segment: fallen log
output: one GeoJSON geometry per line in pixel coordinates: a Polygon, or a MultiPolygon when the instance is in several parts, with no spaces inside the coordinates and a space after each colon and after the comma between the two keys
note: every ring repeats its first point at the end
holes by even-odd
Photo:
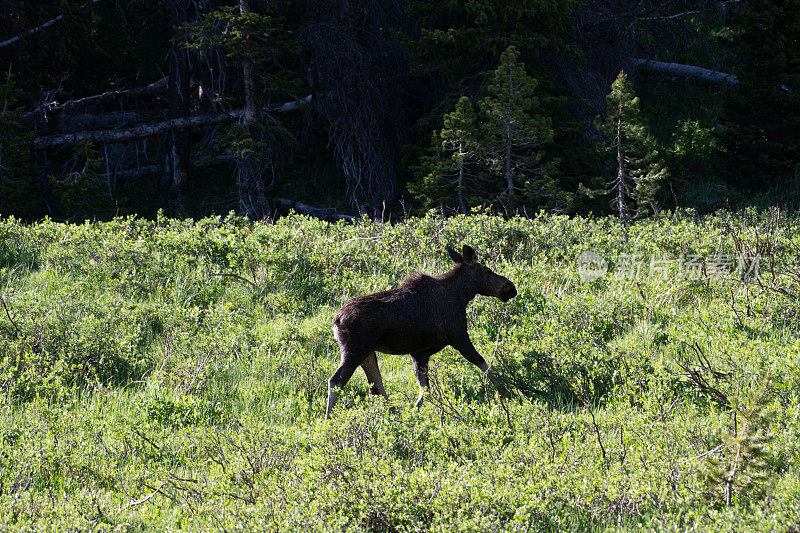
{"type": "MultiPolygon", "coordinates": [[[[3,48],[12,44],[24,38],[35,34],[42,30],[55,24],[63,19],[63,15],[60,15],[55,18],[26,31],[21,34],[11,37],[0,42],[0,48],[3,48]]],[[[78,7],[78,9],[84,9],[95,3],[96,3],[102,0],[92,0],[78,7]]]]}
{"type": "Polygon", "coordinates": [[[337,213],[331,208],[321,208],[310,206],[310,205],[283,198],[277,198],[273,200],[275,205],[285,211],[293,210],[297,213],[310,216],[332,222],[342,220],[349,222],[356,222],[358,217],[337,213]]]}
{"type": "MultiPolygon", "coordinates": [[[[167,78],[163,78],[146,86],[130,89],[109,91],[104,93],[85,97],[60,103],[56,102],[50,102],[38,105],[33,110],[23,113],[21,117],[22,121],[27,121],[35,117],[41,116],[48,120],[52,117],[48,115],[64,111],[68,112],[74,109],[87,106],[87,105],[112,99],[121,100],[125,98],[132,98],[146,96],[158,96],[159,93],[166,92],[167,86],[167,78]]],[[[105,113],[95,114],[97,122],[109,122],[104,118],[105,113]]],[[[113,126],[104,126],[109,128],[113,126]]]]}
{"type": "Polygon", "coordinates": [[[61,116],[58,127],[60,131],[70,132],[92,130],[104,130],[116,129],[124,127],[130,127],[151,122],[163,118],[158,112],[134,110],[128,111],[116,111],[105,113],[88,113],[74,114],[68,113],[61,116]]]}
{"type": "Polygon", "coordinates": [[[39,149],[60,147],[80,144],[85,142],[106,143],[124,142],[163,134],[173,130],[180,130],[220,124],[238,120],[242,114],[243,110],[236,110],[232,112],[203,115],[197,115],[185,118],[179,118],[122,129],[90,131],[35,137],[33,147],[39,149]]]}
{"type": "Polygon", "coordinates": [[[89,96],[57,104],[49,104],[45,106],[48,112],[58,111],[84,105],[95,102],[104,100],[149,95],[161,92],[167,90],[167,78],[165,77],[146,86],[123,90],[119,90],[109,91],[101,94],[89,96]]]}
{"type": "Polygon", "coordinates": [[[700,80],[708,83],[719,84],[726,83],[732,85],[738,85],[738,79],[735,75],[695,66],[675,63],[670,63],[638,58],[632,58],[632,63],[635,68],[657,72],[674,76],[687,77],[700,80]]]}
{"type": "MultiPolygon", "coordinates": [[[[143,138],[161,135],[171,131],[203,127],[238,121],[243,116],[244,110],[240,109],[227,112],[178,118],[121,129],[88,131],[35,137],[33,147],[37,149],[55,148],[80,144],[85,142],[102,143],[113,143],[126,142],[143,138]]],[[[286,112],[299,109],[304,105],[310,103],[311,99],[310,95],[302,100],[277,104],[263,108],[265,114],[286,112]]]]}

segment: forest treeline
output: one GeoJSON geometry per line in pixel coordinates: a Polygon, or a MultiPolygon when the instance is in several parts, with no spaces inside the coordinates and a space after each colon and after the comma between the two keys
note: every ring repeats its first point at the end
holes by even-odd
{"type": "Polygon", "coordinates": [[[4,70],[0,90],[0,214],[30,219],[83,220],[132,213],[148,216],[163,208],[176,216],[200,216],[232,209],[255,220],[273,216],[289,207],[325,218],[340,213],[378,215],[440,209],[444,214],[488,209],[506,214],[539,212],[615,214],[625,219],[657,215],[661,210],[687,206],[701,212],[746,205],[800,206],[800,42],[800,3],[796,0],[600,1],[312,0],[162,0],[67,0],[35,2],[0,0],[0,59],[4,70]]]}

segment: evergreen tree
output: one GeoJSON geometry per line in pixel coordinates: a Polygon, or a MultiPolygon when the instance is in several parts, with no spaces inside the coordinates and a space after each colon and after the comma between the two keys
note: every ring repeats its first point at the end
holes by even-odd
{"type": "Polygon", "coordinates": [[[800,46],[800,4],[795,0],[761,0],[757,2],[746,2],[731,11],[730,20],[732,29],[734,53],[743,61],[737,73],[739,81],[737,94],[725,104],[723,120],[725,127],[721,135],[725,147],[730,176],[735,185],[750,190],[774,185],[800,165],[800,64],[797,57],[800,46]]]}
{"type": "Polygon", "coordinates": [[[204,15],[187,27],[187,46],[205,57],[225,55],[226,61],[223,65],[241,71],[242,90],[236,97],[244,106],[243,120],[224,130],[217,138],[220,148],[224,148],[235,159],[237,167],[236,179],[240,208],[250,219],[261,220],[272,213],[266,196],[274,184],[279,152],[289,152],[287,144],[294,141],[293,137],[277,120],[261,115],[261,103],[277,98],[284,99],[304,89],[298,79],[283,64],[297,48],[284,24],[285,5],[262,4],[264,14],[253,9],[258,4],[249,0],[238,0],[237,7],[223,6],[204,15]]]}
{"type": "Polygon", "coordinates": [[[534,95],[538,82],[526,73],[524,65],[519,59],[519,53],[512,45],[501,54],[499,67],[494,71],[492,81],[488,88],[488,95],[480,102],[485,121],[483,125],[484,137],[485,161],[493,178],[501,183],[493,183],[493,189],[500,188],[502,201],[508,210],[523,201],[527,203],[551,196],[555,188],[549,174],[553,169],[541,164],[544,152],[540,149],[554,138],[550,119],[539,113],[539,101],[534,95]]]}
{"type": "Polygon", "coordinates": [[[425,156],[416,170],[417,180],[409,185],[409,190],[428,208],[437,205],[455,207],[463,213],[467,213],[469,209],[465,197],[469,184],[475,179],[478,145],[478,133],[474,108],[469,98],[463,95],[458,101],[454,110],[444,116],[444,128],[432,138],[430,154],[425,156]],[[455,206],[452,205],[455,195],[455,206]]]}
{"type": "MultiPolygon", "coordinates": [[[[559,0],[548,2],[540,0],[523,0],[512,2],[497,0],[482,0],[467,2],[456,0],[412,0],[407,3],[407,11],[420,30],[410,32],[405,42],[414,65],[418,70],[431,73],[423,78],[428,82],[426,103],[449,101],[448,97],[469,95],[480,112],[479,99],[484,96],[500,55],[511,45],[518,53],[517,61],[524,61],[529,75],[537,80],[538,105],[537,114],[554,118],[559,127],[554,134],[564,141],[557,145],[553,143],[547,149],[547,160],[555,167],[555,157],[563,146],[574,152],[580,128],[568,132],[563,127],[571,117],[565,96],[557,88],[551,61],[542,61],[543,57],[553,58],[573,48],[565,42],[565,32],[574,25],[573,18],[580,3],[575,0],[559,0]]],[[[412,143],[424,145],[430,128],[429,123],[450,110],[435,106],[429,114],[422,114],[413,133],[412,143]]],[[[505,188],[493,189],[487,180],[476,189],[473,204],[496,202],[505,188]]],[[[528,196],[530,207],[541,204],[541,198],[535,202],[536,193],[528,196]]],[[[565,203],[561,197],[547,203],[551,206],[565,203]]],[[[578,187],[577,179],[571,179],[568,187],[578,187]]],[[[574,158],[569,164],[576,163],[583,158],[574,158]]],[[[566,180],[560,176],[559,185],[566,180]]],[[[514,198],[519,203],[523,198],[514,198]]]]}
{"type": "Polygon", "coordinates": [[[721,500],[727,505],[731,505],[733,499],[736,494],[749,498],[760,499],[765,495],[766,487],[773,474],[766,460],[769,446],[773,439],[770,429],[771,417],[768,410],[770,395],[770,379],[768,375],[762,388],[755,394],[747,408],[740,407],[735,401],[733,406],[734,418],[734,426],[733,431],[725,435],[720,451],[707,457],[705,465],[706,481],[710,496],[721,500]]]}
{"type": "Polygon", "coordinates": [[[660,190],[668,176],[667,170],[659,156],[655,141],[649,132],[646,124],[641,116],[639,106],[639,98],[635,96],[633,87],[623,70],[612,85],[611,92],[606,96],[607,108],[605,121],[596,120],[596,124],[606,139],[597,146],[604,156],[613,159],[616,170],[616,176],[610,183],[614,197],[613,204],[621,219],[626,220],[631,217],[631,200],[635,205],[637,215],[644,215],[650,212],[658,214],[657,201],[660,190]]]}

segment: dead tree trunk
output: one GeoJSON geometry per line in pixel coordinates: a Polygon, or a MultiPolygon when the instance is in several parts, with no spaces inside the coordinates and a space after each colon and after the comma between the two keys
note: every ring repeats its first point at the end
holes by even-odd
{"type": "MultiPolygon", "coordinates": [[[[184,130],[234,122],[241,119],[244,113],[243,109],[205,115],[196,115],[184,118],[174,119],[153,123],[144,124],[123,129],[114,129],[41,136],[35,138],[32,145],[36,149],[50,149],[76,145],[84,142],[105,143],[117,143],[168,134],[171,130],[184,130]]],[[[281,103],[262,108],[261,113],[279,113],[299,110],[313,101],[310,95],[299,101],[281,103]]]]}
{"type": "Polygon", "coordinates": [[[679,77],[687,77],[713,84],[719,84],[726,83],[732,85],[738,85],[738,80],[735,75],[695,66],[682,64],[661,62],[652,60],[633,58],[631,61],[636,68],[679,77]]]}
{"type": "Polygon", "coordinates": [[[504,151],[505,162],[504,163],[504,170],[506,181],[506,191],[507,197],[505,201],[505,208],[512,214],[514,210],[513,195],[515,190],[513,177],[512,156],[512,134],[511,130],[512,126],[512,118],[508,115],[506,116],[505,133],[506,145],[504,151]]]}
{"type": "Polygon", "coordinates": [[[214,76],[218,74],[218,68],[215,68],[216,63],[215,58],[208,51],[202,50],[199,52],[201,64],[197,82],[198,90],[197,96],[198,100],[198,108],[200,113],[209,113],[213,109],[214,91],[214,76]]]}
{"type": "MultiPolygon", "coordinates": [[[[244,150],[237,161],[237,182],[241,207],[246,215],[252,220],[261,220],[270,215],[270,209],[266,195],[267,189],[263,177],[263,168],[251,150],[244,150]]],[[[248,41],[242,61],[242,68],[246,100],[242,123],[243,133],[248,136],[254,144],[258,144],[260,137],[258,127],[261,116],[260,110],[258,80],[255,71],[250,44],[248,41]]],[[[240,15],[245,16],[251,12],[250,0],[239,0],[240,15]]]]}
{"type": "MultiPolygon", "coordinates": [[[[189,0],[173,0],[172,18],[174,26],[179,28],[171,43],[169,67],[168,92],[169,118],[174,120],[189,117],[190,102],[189,63],[188,50],[182,45],[181,28],[186,25],[189,6],[189,0]]],[[[184,191],[189,178],[190,158],[190,136],[188,131],[174,129],[171,133],[171,144],[169,154],[171,175],[169,184],[171,201],[178,205],[182,200],[184,191]]]]}
{"type": "MultiPolygon", "coordinates": [[[[626,158],[624,154],[622,130],[622,119],[620,118],[617,123],[617,129],[615,141],[618,169],[616,181],[612,184],[616,190],[616,205],[621,221],[626,222],[628,218],[628,209],[626,199],[629,194],[628,189],[628,175],[627,171],[626,158]]],[[[620,115],[623,110],[620,104],[620,115]]]]}
{"type": "Polygon", "coordinates": [[[463,196],[463,190],[465,179],[465,154],[463,149],[463,145],[459,144],[459,156],[457,166],[458,175],[457,182],[457,198],[460,210],[464,214],[469,214],[463,196]]]}
{"type": "Polygon", "coordinates": [[[407,54],[392,36],[391,30],[403,16],[400,2],[393,0],[388,2],[345,0],[319,0],[309,4],[314,6],[313,19],[304,32],[313,55],[320,92],[316,108],[328,125],[330,142],[347,186],[347,192],[352,204],[368,211],[378,211],[383,201],[395,199],[400,189],[395,169],[397,149],[401,145],[400,126],[405,117],[397,74],[407,72],[407,54]]]}

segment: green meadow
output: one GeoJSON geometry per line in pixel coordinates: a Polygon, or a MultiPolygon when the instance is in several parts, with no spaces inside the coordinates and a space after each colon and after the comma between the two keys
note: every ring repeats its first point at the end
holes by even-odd
{"type": "Polygon", "coordinates": [[[121,218],[101,223],[71,224],[0,220],[0,526],[3,530],[528,531],[598,530],[799,531],[800,519],[800,226],[793,216],[774,210],[696,216],[686,211],[623,226],[617,219],[556,216],[505,219],[488,215],[410,218],[399,222],[330,223],[294,215],[264,225],[233,216],[197,220],[121,218]],[[409,356],[377,355],[390,400],[372,397],[360,369],[350,381],[330,421],[323,420],[328,378],[340,363],[330,324],[335,311],[351,297],[395,287],[415,269],[438,274],[452,267],[444,248],[473,245],[483,263],[514,282],[520,294],[508,303],[479,295],[468,308],[470,337],[510,392],[504,399],[467,360],[448,347],[431,359],[431,391],[421,409],[412,409],[418,391],[409,356]],[[604,260],[589,271],[578,264],[588,250],[604,260]]]}

